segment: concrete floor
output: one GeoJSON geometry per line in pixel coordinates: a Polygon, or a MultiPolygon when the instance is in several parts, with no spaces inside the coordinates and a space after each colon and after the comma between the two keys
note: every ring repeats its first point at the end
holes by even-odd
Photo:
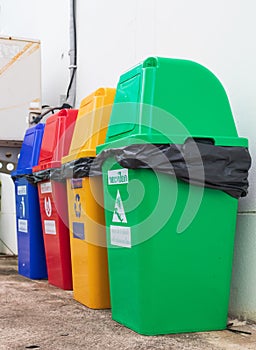
{"type": "Polygon", "coordinates": [[[160,350],[187,350],[191,349],[196,350],[200,349],[205,350],[237,350],[256,349],[256,325],[236,322],[234,328],[252,333],[251,335],[234,333],[229,331],[194,333],[160,336],[142,336],[113,321],[110,310],[91,310],[75,301],[70,291],[64,291],[48,284],[46,280],[40,281],[30,280],[17,274],[17,258],[0,256],[0,350],[36,349],[55,350],[63,349],[67,350],[84,349],[109,349],[113,350],[132,349],[136,350],[143,349],[151,350],[155,349],[160,350]]]}

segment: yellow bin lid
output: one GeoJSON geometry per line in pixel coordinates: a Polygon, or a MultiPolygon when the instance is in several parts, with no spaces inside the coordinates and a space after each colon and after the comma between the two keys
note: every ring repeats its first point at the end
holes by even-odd
{"type": "Polygon", "coordinates": [[[62,164],[84,157],[96,157],[96,147],[105,142],[106,134],[116,90],[115,88],[100,88],[86,97],[81,101],[70,147],[68,155],[62,158],[62,164]]]}

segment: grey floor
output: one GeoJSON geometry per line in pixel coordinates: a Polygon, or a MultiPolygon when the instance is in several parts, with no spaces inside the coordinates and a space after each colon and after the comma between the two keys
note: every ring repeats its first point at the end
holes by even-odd
{"type": "Polygon", "coordinates": [[[190,349],[215,350],[237,350],[256,349],[256,324],[237,323],[236,329],[252,333],[251,335],[234,333],[226,330],[225,331],[159,336],[142,336],[113,321],[110,310],[92,310],[80,304],[73,299],[72,292],[59,289],[49,285],[47,281],[32,281],[17,274],[17,258],[0,256],[0,350],[31,349],[45,349],[49,350],[68,349],[119,349],[145,349],[149,350],[158,349],[186,350],[190,349]]]}

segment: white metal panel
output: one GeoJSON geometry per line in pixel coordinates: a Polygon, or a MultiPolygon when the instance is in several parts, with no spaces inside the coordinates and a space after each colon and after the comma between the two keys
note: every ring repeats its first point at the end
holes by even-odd
{"type": "MultiPolygon", "coordinates": [[[[0,35],[11,35],[12,37],[35,38],[39,39],[41,44],[42,70],[42,104],[46,104],[52,106],[59,106],[60,95],[66,94],[69,78],[69,54],[69,25],[70,19],[69,14],[70,4],[70,0],[15,0],[0,0],[0,35]]],[[[84,43],[84,36],[82,35],[81,39],[84,43]]]]}
{"type": "Polygon", "coordinates": [[[5,140],[22,140],[25,132],[28,126],[28,117],[30,108],[40,111],[41,107],[41,81],[40,58],[40,42],[28,40],[5,37],[0,37],[0,119],[1,123],[0,134],[0,139],[5,140]]]}
{"type": "Polygon", "coordinates": [[[1,196],[0,219],[0,253],[7,254],[17,254],[17,244],[16,223],[16,219],[15,196],[15,187],[10,175],[4,174],[0,174],[1,190],[1,196]]]}

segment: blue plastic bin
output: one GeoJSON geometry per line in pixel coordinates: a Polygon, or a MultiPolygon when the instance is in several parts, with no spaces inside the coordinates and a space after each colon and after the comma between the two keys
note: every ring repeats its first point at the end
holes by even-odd
{"type": "Polygon", "coordinates": [[[29,182],[28,178],[31,173],[32,175],[32,167],[38,164],[39,156],[44,129],[44,124],[39,124],[30,128],[26,131],[21,150],[19,159],[16,170],[11,174],[15,184],[16,210],[17,233],[18,253],[18,270],[19,274],[32,279],[43,279],[47,278],[47,271],[41,221],[37,186],[29,182]]]}

